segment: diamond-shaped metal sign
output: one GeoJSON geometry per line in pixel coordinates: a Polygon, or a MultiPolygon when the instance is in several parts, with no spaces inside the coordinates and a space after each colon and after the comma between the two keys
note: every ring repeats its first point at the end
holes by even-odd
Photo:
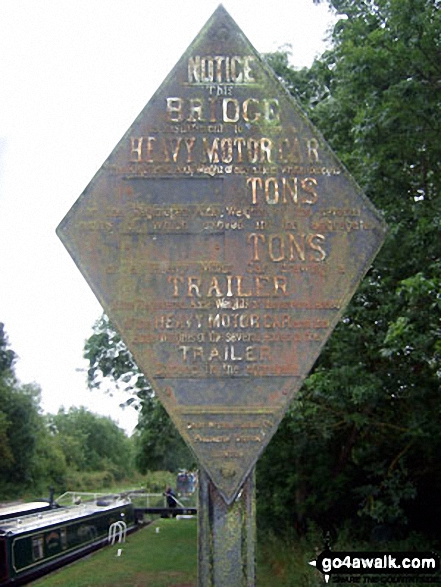
{"type": "Polygon", "coordinates": [[[227,502],[231,502],[275,430],[384,240],[387,227],[325,142],[222,6],[219,7],[111,154],[57,229],[60,237],[180,431],[227,502]]]}

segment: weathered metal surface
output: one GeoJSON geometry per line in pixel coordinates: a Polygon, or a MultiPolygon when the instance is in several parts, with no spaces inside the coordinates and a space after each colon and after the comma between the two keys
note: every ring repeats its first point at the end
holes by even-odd
{"type": "Polygon", "coordinates": [[[198,587],[252,587],[256,586],[255,571],[255,560],[256,526],[255,475],[254,468],[243,484],[238,496],[232,504],[226,504],[223,498],[206,473],[202,470],[199,476],[198,540],[199,563],[198,568],[198,587]]]}
{"type": "Polygon", "coordinates": [[[60,237],[176,424],[227,503],[231,503],[275,430],[384,240],[386,230],[381,218],[318,133],[221,5],[127,132],[57,229],[60,237]]]}

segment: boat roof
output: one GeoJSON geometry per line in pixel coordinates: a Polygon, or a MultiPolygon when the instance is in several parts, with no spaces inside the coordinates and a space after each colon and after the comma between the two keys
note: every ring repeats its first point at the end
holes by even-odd
{"type": "Polygon", "coordinates": [[[0,507],[0,518],[8,516],[9,517],[14,515],[14,514],[18,515],[27,514],[25,513],[41,509],[48,508],[50,504],[46,501],[35,501],[33,502],[21,503],[17,503],[0,507]]]}
{"type": "Polygon", "coordinates": [[[68,522],[102,512],[108,511],[127,504],[131,503],[129,498],[123,498],[118,496],[104,501],[102,500],[83,503],[66,507],[62,507],[38,513],[21,516],[0,521],[0,536],[9,535],[15,535],[56,525],[61,525],[68,522]]]}

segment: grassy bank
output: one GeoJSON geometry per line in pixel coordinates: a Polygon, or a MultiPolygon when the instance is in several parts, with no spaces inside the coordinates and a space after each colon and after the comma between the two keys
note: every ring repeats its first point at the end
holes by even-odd
{"type": "MultiPolygon", "coordinates": [[[[160,519],[128,537],[125,544],[105,548],[50,575],[32,583],[32,587],[197,587],[197,519],[182,520],[170,519],[160,519]],[[121,556],[117,555],[121,547],[121,556]]],[[[325,583],[321,574],[308,564],[310,560],[315,559],[321,548],[321,534],[312,530],[308,538],[287,542],[280,537],[260,535],[257,551],[257,567],[256,571],[258,587],[324,587],[325,583]]],[[[384,544],[382,550],[401,552],[431,551],[428,547],[422,548],[408,542],[404,544],[384,544]]],[[[358,549],[363,552],[377,550],[368,544],[356,545],[342,535],[342,540],[335,546],[335,550],[345,551],[358,549]]],[[[364,577],[353,577],[340,581],[331,580],[332,584],[341,587],[346,586],[350,582],[365,584],[364,577]]],[[[397,581],[398,577],[393,577],[393,581],[389,582],[382,576],[380,585],[398,587],[408,584],[397,581]]],[[[419,587],[426,583],[417,581],[413,585],[419,587]]]]}
{"type": "Polygon", "coordinates": [[[197,527],[197,519],[187,520],[162,519],[129,536],[125,544],[105,548],[82,560],[72,564],[31,584],[36,586],[43,587],[167,587],[189,587],[197,584],[197,549],[196,545],[197,527]],[[117,556],[119,547],[122,551],[121,556],[117,556]]]}
{"type": "MultiPolygon", "coordinates": [[[[161,519],[128,537],[126,544],[107,547],[86,558],[32,583],[36,587],[197,587],[197,519],[184,520],[161,519]],[[116,556],[120,547],[122,548],[121,556],[116,556]]],[[[306,554],[286,549],[286,553],[281,552],[281,542],[276,545],[268,543],[258,556],[257,569],[258,587],[285,587],[302,586],[315,587],[324,584],[321,578],[304,560],[306,554]],[[292,560],[294,553],[297,560],[292,560]]]]}

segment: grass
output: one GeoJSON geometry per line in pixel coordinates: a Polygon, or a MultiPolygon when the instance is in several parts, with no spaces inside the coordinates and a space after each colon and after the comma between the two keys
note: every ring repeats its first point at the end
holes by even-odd
{"type": "Polygon", "coordinates": [[[55,572],[50,575],[32,583],[32,585],[45,587],[192,587],[197,585],[197,549],[196,545],[197,529],[197,519],[178,520],[172,519],[161,519],[156,522],[129,536],[125,544],[105,548],[84,559],[55,572]],[[118,548],[122,549],[121,556],[117,556],[118,548]]]}
{"type": "MultiPolygon", "coordinates": [[[[36,587],[197,587],[197,518],[180,520],[172,519],[160,519],[128,537],[125,544],[105,548],[87,557],[32,583],[36,587]],[[122,548],[121,556],[117,556],[118,548],[122,548]]],[[[259,587],[320,587],[324,584],[320,574],[307,564],[310,559],[300,545],[291,544],[287,545],[273,538],[265,542],[259,550],[257,561],[257,583],[259,587]]]]}
{"type": "MultiPolygon", "coordinates": [[[[180,520],[172,519],[160,519],[128,537],[125,544],[105,548],[87,557],[32,583],[32,587],[197,587],[197,519],[180,520]],[[116,556],[120,547],[122,551],[121,556],[116,556]]],[[[326,583],[320,573],[308,564],[310,560],[315,559],[320,548],[320,541],[313,537],[285,543],[280,537],[260,535],[258,549],[256,574],[258,587],[325,587],[326,583]]],[[[386,586],[401,587],[403,583],[394,581],[385,583],[382,579],[381,584],[386,586]]],[[[346,587],[348,579],[344,582],[330,580],[337,587],[346,587]]],[[[337,550],[346,551],[346,547],[342,543],[337,550]]],[[[365,584],[363,577],[359,577],[358,583],[365,584]]],[[[390,551],[403,549],[390,547],[390,551]]],[[[417,582],[413,584],[417,587],[422,583],[417,582]]],[[[413,551],[408,545],[406,551],[413,551]]],[[[366,547],[365,551],[372,550],[366,547]]]]}
{"type": "MultiPolygon", "coordinates": [[[[181,520],[161,519],[128,536],[126,544],[106,548],[32,583],[36,587],[197,587],[197,518],[181,520]],[[121,556],[117,556],[118,548],[122,550],[121,556]]],[[[258,587],[322,587],[326,585],[321,574],[308,564],[323,550],[323,536],[321,531],[312,525],[305,537],[288,541],[280,537],[262,532],[258,533],[256,574],[258,587]]],[[[364,552],[375,551],[380,546],[367,543],[354,543],[351,532],[341,530],[337,543],[332,545],[334,552],[351,550],[364,552]]],[[[410,552],[439,550],[439,546],[422,542],[415,536],[402,543],[382,545],[381,550],[410,552]]],[[[160,473],[152,474],[139,485],[154,493],[161,493],[169,477],[160,473]]],[[[133,486],[133,481],[125,486],[112,487],[106,491],[118,492],[133,486]]],[[[196,505],[192,500],[182,499],[187,506],[196,505]]],[[[334,579],[330,582],[338,587],[344,585],[334,579]]],[[[403,584],[393,582],[394,587],[403,584]]],[[[391,584],[382,582],[386,586],[391,584]]]]}

